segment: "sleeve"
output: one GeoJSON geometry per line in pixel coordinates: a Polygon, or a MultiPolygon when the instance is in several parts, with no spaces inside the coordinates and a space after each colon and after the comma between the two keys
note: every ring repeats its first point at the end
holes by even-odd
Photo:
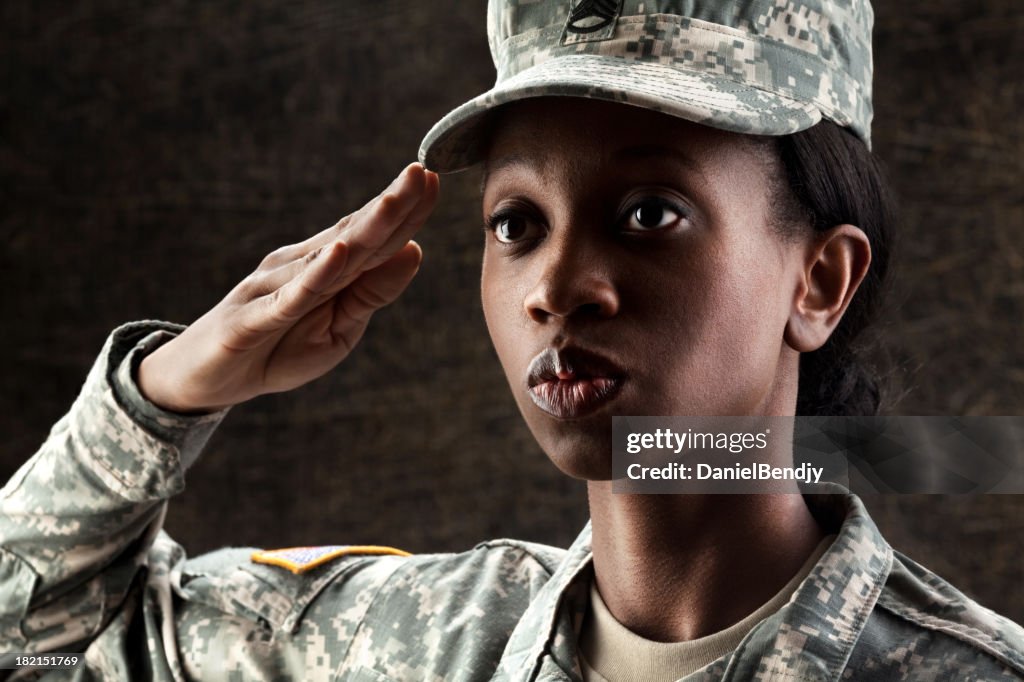
{"type": "Polygon", "coordinates": [[[179,547],[160,531],[168,498],[184,489],[183,470],[192,463],[227,411],[195,416],[169,413],[143,399],[132,378],[141,358],[183,329],[179,326],[158,322],[140,322],[121,326],[111,334],[70,411],[56,424],[37,453],[23,465],[0,491],[0,656],[13,652],[82,652],[99,633],[134,608],[141,587],[184,556],[179,547]]]}

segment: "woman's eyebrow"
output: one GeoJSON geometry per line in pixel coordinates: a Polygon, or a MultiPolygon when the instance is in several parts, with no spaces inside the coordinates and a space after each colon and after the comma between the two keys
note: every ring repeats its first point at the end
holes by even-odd
{"type": "Polygon", "coordinates": [[[527,165],[527,161],[524,156],[517,154],[511,154],[500,157],[494,161],[485,163],[483,169],[480,186],[480,195],[483,196],[488,178],[492,173],[514,166],[523,166],[527,165]]]}
{"type": "MultiPolygon", "coordinates": [[[[615,162],[628,161],[667,161],[682,166],[706,180],[705,176],[700,165],[690,156],[675,148],[654,144],[632,146],[620,149],[613,153],[612,157],[615,162]]],[[[510,154],[498,158],[484,165],[480,186],[480,195],[483,195],[489,175],[511,167],[520,166],[528,167],[530,163],[527,157],[519,154],[510,154]]]]}
{"type": "Polygon", "coordinates": [[[675,148],[652,144],[627,147],[614,152],[613,157],[616,161],[669,161],[684,167],[706,179],[702,170],[701,165],[690,156],[675,148]]]}

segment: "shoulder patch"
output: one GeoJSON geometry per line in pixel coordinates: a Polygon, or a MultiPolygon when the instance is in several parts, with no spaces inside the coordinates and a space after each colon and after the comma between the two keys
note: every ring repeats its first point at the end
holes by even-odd
{"type": "Polygon", "coordinates": [[[386,546],[364,545],[331,545],[315,547],[297,547],[269,550],[260,550],[253,552],[250,558],[252,562],[276,566],[287,569],[293,573],[300,574],[327,563],[342,556],[359,555],[382,555],[411,556],[409,552],[386,546]]]}

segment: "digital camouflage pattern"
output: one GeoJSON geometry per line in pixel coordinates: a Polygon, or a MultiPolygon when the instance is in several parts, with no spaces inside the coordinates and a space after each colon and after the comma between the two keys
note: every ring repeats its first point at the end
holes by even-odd
{"type": "Polygon", "coordinates": [[[870,146],[873,9],[866,0],[573,0],[489,0],[488,37],[497,76],[495,87],[448,114],[429,131],[420,147],[420,160],[433,170],[444,172],[460,170],[480,160],[489,112],[503,103],[547,95],[593,98],[636,105],[732,132],[779,135],[805,130],[824,118],[850,128],[870,146]]]}
{"type": "MultiPolygon", "coordinates": [[[[192,559],[160,529],[168,498],[182,490],[185,467],[193,461],[223,413],[202,417],[175,417],[145,402],[132,382],[132,366],[178,328],[158,323],[134,323],[115,330],[68,415],[59,421],[44,444],[0,492],[0,652],[85,651],[85,661],[77,670],[40,673],[47,680],[382,680],[580,680],[575,644],[592,579],[588,527],[568,550],[509,540],[488,541],[465,553],[412,556],[344,556],[302,574],[251,562],[252,549],[228,548],[192,559]]],[[[1024,680],[1024,630],[971,601],[936,576],[890,549],[854,495],[809,495],[807,502],[838,536],[785,607],[756,626],[733,652],[685,680],[1024,680]]],[[[20,671],[12,679],[36,679],[36,672],[20,671]]]]}

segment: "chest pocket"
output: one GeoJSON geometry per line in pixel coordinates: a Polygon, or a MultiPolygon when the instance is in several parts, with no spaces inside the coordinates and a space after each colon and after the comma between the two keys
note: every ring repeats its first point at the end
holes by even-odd
{"type": "Polygon", "coordinates": [[[295,574],[277,567],[252,563],[251,558],[254,550],[250,548],[226,548],[187,561],[171,575],[171,581],[176,593],[187,601],[202,603],[226,613],[269,625],[276,632],[295,632],[307,608],[326,586],[335,581],[344,579],[345,574],[372,557],[346,556],[301,574],[295,574]]]}

